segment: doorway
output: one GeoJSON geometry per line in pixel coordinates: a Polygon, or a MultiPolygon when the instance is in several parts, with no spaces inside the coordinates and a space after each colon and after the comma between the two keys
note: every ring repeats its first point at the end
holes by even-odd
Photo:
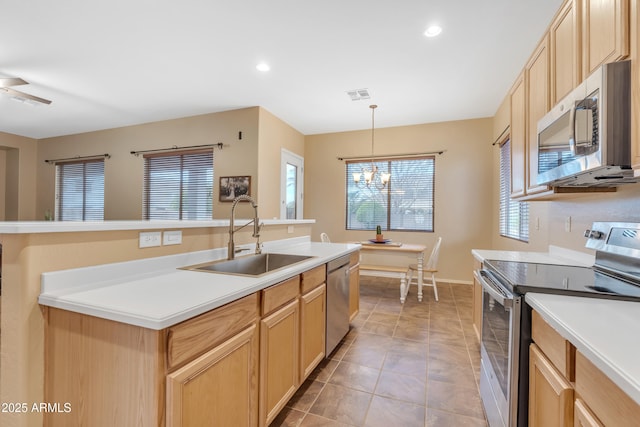
{"type": "Polygon", "coordinates": [[[304,172],[304,158],[293,153],[283,148],[281,154],[281,198],[280,219],[303,219],[303,194],[304,172]]]}

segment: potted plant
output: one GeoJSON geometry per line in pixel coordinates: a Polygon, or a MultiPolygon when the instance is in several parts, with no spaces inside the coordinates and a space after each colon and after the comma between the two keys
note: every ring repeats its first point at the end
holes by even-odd
{"type": "Polygon", "coordinates": [[[379,224],[376,228],[376,240],[378,241],[382,241],[384,240],[381,227],[379,224]]]}

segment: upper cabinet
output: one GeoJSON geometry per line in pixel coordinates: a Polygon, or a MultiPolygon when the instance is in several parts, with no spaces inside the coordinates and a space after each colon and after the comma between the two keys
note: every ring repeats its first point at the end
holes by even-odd
{"type": "Polygon", "coordinates": [[[580,54],[580,35],[578,21],[580,0],[569,0],[564,5],[552,23],[549,30],[550,48],[550,63],[551,79],[550,83],[551,99],[551,105],[555,105],[559,101],[578,85],[581,79],[580,54]]]}
{"type": "Polygon", "coordinates": [[[612,62],[625,58],[629,55],[629,0],[583,0],[582,8],[583,58],[583,78],[592,73],[596,68],[605,63],[612,62]]]}
{"type": "MultiPolygon", "coordinates": [[[[521,200],[546,199],[554,198],[563,193],[602,191],[615,191],[615,188],[560,188],[537,184],[538,166],[537,123],[546,113],[589,75],[602,64],[624,59],[631,54],[636,71],[638,67],[638,35],[637,22],[639,13],[637,4],[628,0],[567,0],[558,11],[547,32],[531,55],[523,71],[515,81],[509,94],[510,105],[511,171],[511,197],[521,200]],[[630,47],[630,33],[632,43],[630,47]]],[[[634,75],[632,85],[634,91],[632,108],[637,112],[640,102],[639,78],[634,75]]],[[[634,164],[640,167],[640,140],[634,150],[634,164]]],[[[640,135],[640,124],[634,122],[634,136],[640,135]]]]}
{"type": "Polygon", "coordinates": [[[527,106],[526,123],[527,135],[525,143],[526,147],[526,155],[528,159],[527,166],[527,185],[526,192],[528,195],[540,193],[551,189],[545,185],[541,186],[537,184],[538,167],[537,144],[537,126],[538,120],[544,116],[549,110],[550,106],[549,99],[549,37],[545,37],[538,46],[531,58],[525,69],[526,102],[527,106]]]}
{"type": "Polygon", "coordinates": [[[526,96],[524,73],[521,73],[512,88],[510,94],[510,104],[511,110],[510,121],[511,137],[510,135],[511,153],[511,197],[516,198],[526,195],[525,185],[526,165],[526,96]]]}

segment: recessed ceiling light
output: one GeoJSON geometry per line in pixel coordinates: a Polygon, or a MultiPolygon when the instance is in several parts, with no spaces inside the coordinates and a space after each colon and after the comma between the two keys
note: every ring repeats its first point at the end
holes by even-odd
{"type": "Polygon", "coordinates": [[[436,25],[432,25],[425,30],[424,35],[427,37],[433,37],[437,36],[442,32],[442,28],[440,26],[436,25]]]}
{"type": "Polygon", "coordinates": [[[257,70],[262,72],[266,72],[270,70],[270,66],[266,63],[262,62],[263,63],[259,63],[256,67],[257,70]]]}

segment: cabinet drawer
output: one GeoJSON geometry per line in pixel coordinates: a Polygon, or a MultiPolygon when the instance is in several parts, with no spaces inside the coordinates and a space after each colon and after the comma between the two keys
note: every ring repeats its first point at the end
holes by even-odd
{"type": "Polygon", "coordinates": [[[270,287],[266,289],[262,290],[262,316],[266,315],[270,313],[274,310],[295,298],[299,295],[300,289],[300,276],[296,276],[292,278],[270,287]]]}
{"type": "Polygon", "coordinates": [[[594,414],[604,425],[620,427],[631,426],[637,426],[640,418],[640,406],[634,401],[581,353],[577,351],[576,358],[576,375],[575,386],[576,392],[584,401],[594,414]]]}
{"type": "Polygon", "coordinates": [[[255,293],[168,328],[167,345],[167,367],[169,371],[179,366],[210,349],[228,337],[236,333],[255,321],[258,317],[258,294],[255,293]]]}
{"type": "Polygon", "coordinates": [[[574,363],[575,359],[575,348],[570,342],[566,340],[557,332],[534,310],[532,313],[532,339],[564,377],[571,381],[575,379],[574,363]]]}
{"type": "Polygon", "coordinates": [[[302,273],[301,286],[301,293],[303,294],[309,291],[318,286],[324,282],[326,278],[326,265],[324,264],[322,265],[302,273]]]}

